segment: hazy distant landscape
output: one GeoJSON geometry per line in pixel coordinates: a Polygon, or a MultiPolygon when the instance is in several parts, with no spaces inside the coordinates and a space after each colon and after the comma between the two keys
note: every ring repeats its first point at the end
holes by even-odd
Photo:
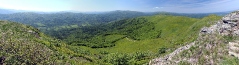
{"type": "Polygon", "coordinates": [[[69,1],[63,0],[53,0],[49,1],[45,0],[38,0],[34,1],[28,0],[15,0],[10,1],[0,1],[0,65],[18,65],[22,64],[31,65],[36,65],[40,64],[49,65],[122,65],[189,65],[193,64],[200,65],[235,65],[239,64],[239,58],[237,50],[239,50],[238,37],[239,31],[238,27],[239,19],[239,7],[235,6],[239,1],[235,0],[220,0],[222,1],[210,0],[206,1],[200,0],[195,1],[191,0],[170,1],[164,0],[157,1],[155,0],[117,0],[106,0],[102,1],[88,0],[73,0],[69,1]]]}

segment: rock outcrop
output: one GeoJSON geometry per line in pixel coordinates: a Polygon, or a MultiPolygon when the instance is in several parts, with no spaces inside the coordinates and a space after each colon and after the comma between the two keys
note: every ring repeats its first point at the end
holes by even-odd
{"type": "MultiPolygon", "coordinates": [[[[192,46],[195,45],[195,42],[193,42],[189,44],[184,46],[177,49],[173,52],[161,58],[155,59],[153,59],[153,60],[148,63],[150,64],[155,65],[159,65],[172,64],[169,62],[173,60],[172,57],[173,57],[177,54],[178,54],[183,51],[188,49],[192,46]]],[[[178,61],[174,60],[177,62],[180,62],[178,61]]]]}
{"type": "Polygon", "coordinates": [[[239,60],[239,41],[235,41],[237,42],[229,42],[229,52],[228,50],[229,55],[231,55],[237,57],[239,60]]]}
{"type": "Polygon", "coordinates": [[[239,36],[239,10],[234,12],[233,12],[223,17],[223,18],[213,25],[209,26],[211,27],[206,27],[202,28],[199,34],[199,38],[196,41],[184,46],[177,49],[171,53],[165,56],[151,60],[149,63],[151,65],[174,65],[179,63],[180,62],[184,61],[191,64],[198,64],[198,61],[203,58],[199,58],[202,57],[207,60],[204,61],[207,63],[201,63],[204,64],[213,64],[211,65],[218,64],[215,62],[219,62],[221,61],[220,57],[219,59],[215,59],[213,55],[217,55],[221,57],[226,54],[229,55],[237,57],[239,60],[239,42],[230,42],[225,44],[225,41],[220,41],[222,40],[217,39],[217,35],[222,36],[228,36],[232,37],[235,36],[239,36]],[[181,52],[182,55],[183,53],[183,51],[188,51],[186,52],[190,53],[188,58],[183,57],[179,56],[181,52]],[[195,47],[199,49],[193,51],[188,49],[192,48],[190,47],[195,47]],[[226,45],[226,47],[221,47],[219,46],[224,46],[222,45],[226,45]],[[206,51],[207,51],[207,53],[204,53],[203,50],[206,51]],[[216,50],[216,52],[211,50],[211,49],[216,50]],[[209,51],[211,53],[213,54],[208,54],[209,51]],[[197,53],[192,53],[195,52],[197,53]],[[225,53],[226,52],[228,53],[225,53]],[[196,56],[193,56],[194,55],[196,56]]]}

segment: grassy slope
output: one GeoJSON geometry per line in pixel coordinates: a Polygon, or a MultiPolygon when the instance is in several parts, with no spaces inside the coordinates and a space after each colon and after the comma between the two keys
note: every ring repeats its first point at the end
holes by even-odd
{"type": "MultiPolygon", "coordinates": [[[[99,54],[102,52],[108,52],[109,54],[116,53],[130,54],[138,52],[148,52],[152,54],[154,54],[147,59],[143,59],[146,60],[141,62],[145,63],[151,58],[157,56],[160,47],[161,48],[167,48],[171,49],[169,51],[181,46],[182,45],[183,45],[187,42],[189,42],[194,41],[197,37],[199,31],[202,27],[210,25],[213,21],[219,20],[221,17],[213,15],[208,16],[201,19],[190,18],[186,17],[178,16],[174,16],[156,15],[158,16],[138,17],[140,18],[144,18],[149,21],[147,22],[151,22],[153,23],[155,27],[154,31],[158,31],[162,30],[161,37],[161,38],[146,39],[140,40],[134,40],[128,37],[122,39],[114,43],[116,44],[116,45],[112,47],[102,48],[91,48],[83,46],[75,46],[88,51],[93,54],[99,54]]],[[[145,31],[141,33],[148,32],[146,31],[145,31]]],[[[149,33],[148,33],[149,35],[151,34],[149,33]]]]}
{"type": "Polygon", "coordinates": [[[186,42],[189,42],[193,40],[197,37],[197,34],[201,28],[201,27],[206,26],[209,22],[207,21],[211,21],[218,20],[220,17],[212,15],[204,18],[200,20],[201,19],[196,19],[192,18],[177,16],[164,16],[158,15],[160,16],[143,17],[146,18],[155,24],[156,28],[155,30],[162,30],[162,36],[161,38],[151,39],[139,40],[134,40],[129,38],[125,38],[116,42],[116,46],[108,48],[99,48],[99,50],[110,50],[113,52],[118,52],[114,50],[117,50],[123,53],[127,52],[129,53],[139,49],[146,51],[146,50],[150,50],[156,52],[157,52],[158,48],[161,48],[158,46],[165,47],[172,47],[178,44],[182,44],[186,42]],[[175,43],[176,42],[178,43],[175,43]],[[126,49],[128,50],[125,50],[126,49]]]}
{"type": "MultiPolygon", "coordinates": [[[[175,39],[176,42],[178,40],[174,38],[181,34],[188,29],[188,27],[197,21],[199,19],[193,19],[185,17],[169,16],[154,16],[150,17],[146,17],[149,21],[154,23],[156,27],[155,31],[163,30],[162,31],[162,37],[160,38],[155,39],[151,39],[139,40],[140,41],[129,39],[131,38],[126,38],[121,40],[115,43],[118,44],[115,47],[111,48],[105,48],[107,49],[106,50],[110,50],[112,52],[123,52],[127,53],[136,52],[136,50],[145,51],[149,50],[155,52],[157,52],[159,47],[167,47],[174,46],[174,44],[172,43],[167,43],[171,40],[175,39]],[[183,24],[186,23],[188,24],[183,24]],[[189,21],[186,21],[187,20],[189,21]],[[167,40],[168,39],[170,40],[167,40]]],[[[185,36],[181,36],[179,37],[183,37],[185,36]]],[[[105,49],[101,49],[104,50],[105,50],[105,49]]]]}

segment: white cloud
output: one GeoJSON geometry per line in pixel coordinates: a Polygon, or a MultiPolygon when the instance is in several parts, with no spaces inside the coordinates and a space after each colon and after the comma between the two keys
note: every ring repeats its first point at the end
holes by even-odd
{"type": "Polygon", "coordinates": [[[162,9],[164,7],[155,7],[152,9],[162,9]]]}

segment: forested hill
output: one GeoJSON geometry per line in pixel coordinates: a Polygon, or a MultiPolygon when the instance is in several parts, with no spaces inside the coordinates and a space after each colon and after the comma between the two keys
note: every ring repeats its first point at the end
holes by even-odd
{"type": "MultiPolygon", "coordinates": [[[[103,24],[114,21],[125,19],[133,18],[143,16],[148,16],[160,14],[167,15],[181,16],[185,16],[195,18],[202,18],[209,15],[209,14],[213,14],[211,13],[203,13],[193,14],[179,13],[161,12],[150,12],[146,13],[144,12],[130,11],[126,11],[116,10],[118,11],[103,12],[95,14],[77,13],[66,12],[50,13],[41,14],[36,12],[36,13],[31,12],[27,12],[8,14],[0,14],[0,20],[8,20],[25,24],[35,27],[44,32],[46,32],[50,30],[55,30],[55,31],[63,29],[77,28],[79,27],[90,26],[94,25],[103,24]]],[[[223,13],[213,13],[214,14],[221,15],[226,14],[222,12],[223,13]]]]}
{"type": "Polygon", "coordinates": [[[130,18],[141,16],[143,16],[150,15],[145,13],[133,11],[111,11],[113,12],[109,12],[98,14],[91,14],[77,13],[63,12],[55,13],[45,14],[41,14],[29,12],[22,13],[6,14],[0,14],[0,20],[8,20],[18,22],[29,25],[33,26],[43,31],[51,30],[55,30],[67,28],[74,28],[84,26],[94,25],[98,24],[107,23],[113,21],[130,18]]]}
{"type": "MultiPolygon", "coordinates": [[[[178,42],[176,43],[181,44],[189,40],[185,40],[185,38],[189,37],[190,38],[196,36],[192,33],[197,31],[204,25],[200,25],[202,24],[206,25],[206,23],[205,22],[198,23],[201,21],[200,19],[185,17],[181,16],[161,15],[154,15],[156,16],[137,17],[139,18],[126,19],[113,22],[103,25],[92,26],[88,26],[80,28],[68,29],[57,31],[51,31],[49,34],[59,39],[63,39],[64,40],[70,44],[75,45],[93,47],[91,48],[96,48],[111,47],[116,45],[114,43],[122,39],[126,38],[138,41],[146,40],[159,39],[163,40],[172,39],[173,36],[175,40],[177,38],[179,39],[172,41],[174,42],[178,42]],[[192,30],[191,27],[195,27],[192,30]],[[197,23],[199,24],[195,24],[195,23],[197,23]]],[[[208,16],[213,19],[211,20],[213,20],[218,17],[214,15],[208,16]]],[[[206,17],[202,19],[203,20],[207,18],[207,17],[206,17]]],[[[206,19],[209,20],[211,19],[206,19]]]]}

